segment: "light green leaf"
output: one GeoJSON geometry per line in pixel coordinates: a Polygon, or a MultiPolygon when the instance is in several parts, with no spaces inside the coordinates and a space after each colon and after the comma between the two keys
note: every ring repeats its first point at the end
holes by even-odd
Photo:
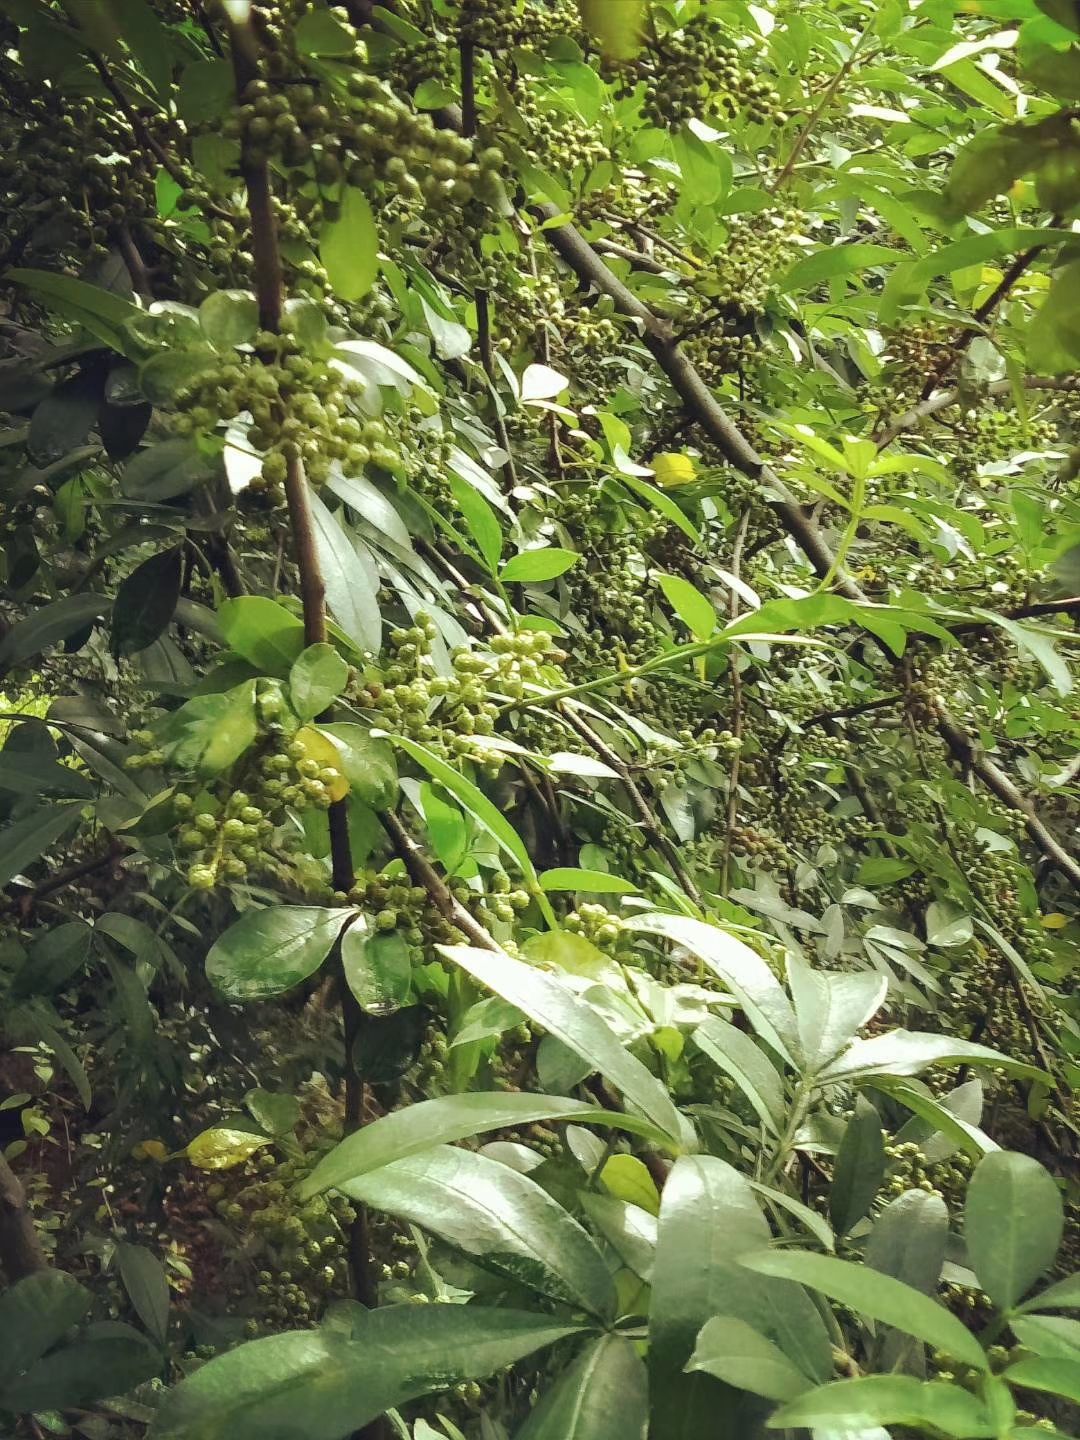
{"type": "Polygon", "coordinates": [[[880,1008],[885,999],[888,986],[886,977],[868,971],[849,973],[815,970],[797,956],[791,954],[788,958],[788,975],[807,1073],[815,1074],[836,1057],[880,1008]]]}
{"type": "Polygon", "coordinates": [[[319,725],[317,733],[329,739],[338,753],[338,766],[348,782],[351,792],[373,809],[386,809],[394,804],[398,791],[398,774],[393,748],[388,740],[372,735],[367,727],[356,723],[347,722],[319,725]]]}
{"type": "Polygon", "coordinates": [[[629,929],[666,938],[700,958],[737,998],[755,1029],[791,1065],[800,1051],[795,1014],[783,989],[763,959],[741,941],[716,926],[684,916],[655,912],[630,918],[624,922],[629,929]]]}
{"type": "Polygon", "coordinates": [[[930,1428],[958,1440],[978,1440],[998,1433],[976,1398],[958,1386],[939,1382],[922,1382],[903,1375],[873,1375],[832,1383],[802,1396],[773,1414],[767,1423],[773,1429],[834,1427],[846,1434],[858,1426],[877,1424],[896,1424],[930,1428]]]}
{"type": "Polygon", "coordinates": [[[781,1349],[741,1319],[730,1316],[715,1316],[706,1323],[699,1334],[694,1352],[686,1367],[688,1371],[705,1371],[735,1388],[748,1391],[775,1401],[792,1400],[813,1386],[813,1381],[802,1374],[781,1349]]]}
{"type": "Polygon", "coordinates": [[[779,1136],[784,1124],[787,1109],[780,1076],[767,1056],[750,1037],[719,1017],[710,1017],[694,1031],[693,1038],[696,1045],[739,1086],[768,1130],[775,1136],[779,1136]]]}
{"type": "Polygon", "coordinates": [[[655,1126],[632,1115],[600,1109],[568,1099],[524,1093],[480,1092],[437,1097],[390,1113],[344,1139],[321,1159],[298,1187],[302,1199],[338,1187],[394,1161],[448,1143],[490,1131],[555,1120],[610,1126],[644,1136],[653,1143],[666,1138],[655,1126]]]}
{"type": "Polygon", "coordinates": [[[1022,1360],[1005,1371],[1005,1376],[1010,1383],[1021,1387],[1047,1392],[1066,1399],[1080,1405],[1080,1361],[1057,1358],[1036,1357],[1022,1360]]]}
{"type": "Polygon", "coordinates": [[[253,295],[246,291],[233,289],[213,290],[199,307],[199,322],[207,341],[217,350],[228,350],[248,343],[254,338],[259,326],[258,306],[253,295]]]}
{"type": "Polygon", "coordinates": [[[967,1189],[964,1213],[964,1229],[969,1259],[981,1285],[997,1307],[1007,1310],[1017,1303],[1054,1261],[1064,1228],[1063,1200],[1051,1174],[1032,1158],[1015,1152],[997,1151],[985,1156],[976,1167],[967,1189]]]}
{"type": "Polygon", "coordinates": [[[308,647],[297,657],[290,670],[289,679],[290,701],[302,722],[312,720],[330,705],[344,689],[348,680],[349,668],[342,656],[329,644],[319,643],[308,647]]]}
{"type": "Polygon", "coordinates": [[[305,647],[302,621],[282,605],[264,596],[244,596],[224,601],[218,609],[218,622],[229,647],[266,675],[286,679],[305,647]]]}
{"type": "Polygon", "coordinates": [[[1080,1309],[1080,1272],[1077,1272],[1052,1285],[1046,1290],[1032,1297],[1018,1308],[1018,1313],[1060,1308],[1071,1309],[1080,1309]]]}
{"type": "Polygon", "coordinates": [[[675,575],[659,575],[658,580],[659,585],[670,605],[689,630],[695,639],[707,639],[717,627],[718,617],[712,602],[687,580],[675,575]]]}
{"type": "Polygon", "coordinates": [[[579,561],[581,556],[574,551],[549,546],[521,552],[506,562],[500,573],[500,579],[505,583],[520,583],[549,581],[564,573],[579,561]]]}
{"type": "Polygon", "coordinates": [[[638,886],[615,874],[591,870],[561,867],[544,871],[539,878],[540,887],[545,891],[580,891],[595,893],[629,894],[637,891],[638,886]]]}
{"type": "Polygon", "coordinates": [[[475,979],[519,1009],[617,1087],[632,1105],[668,1136],[668,1148],[683,1149],[693,1144],[692,1131],[671,1100],[666,1089],[624,1046],[599,1013],[548,974],[505,954],[467,946],[439,946],[439,951],[468,972],[475,979]]]}
{"type": "Polygon", "coordinates": [[[326,588],[327,607],[350,640],[363,650],[377,653],[381,644],[382,627],[377,597],[377,577],[361,561],[355,538],[346,531],[343,512],[331,512],[313,487],[309,486],[308,493],[318,555],[326,588]]]}
{"type": "Polygon", "coordinates": [[[370,203],[363,191],[350,185],[343,190],[338,217],[323,223],[319,244],[320,258],[327,273],[330,285],[341,300],[352,303],[360,299],[370,290],[378,274],[378,232],[370,203]]]}
{"type": "Polygon", "coordinates": [[[928,1032],[914,1032],[898,1029],[867,1039],[858,1039],[817,1077],[817,1084],[848,1083],[874,1075],[913,1075],[934,1064],[980,1064],[1004,1069],[1009,1073],[1039,1081],[1048,1081],[1045,1072],[979,1044],[928,1032]]]}

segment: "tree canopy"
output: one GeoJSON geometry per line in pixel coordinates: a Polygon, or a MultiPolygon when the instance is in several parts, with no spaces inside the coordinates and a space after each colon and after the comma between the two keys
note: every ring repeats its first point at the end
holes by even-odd
{"type": "Polygon", "coordinates": [[[346,0],[0,0],[0,1116],[0,1420],[5,1436],[97,1440],[755,1440],[977,1440],[1074,1433],[1080,1405],[1077,1155],[1080,507],[1080,12],[1070,0],[346,0]]]}

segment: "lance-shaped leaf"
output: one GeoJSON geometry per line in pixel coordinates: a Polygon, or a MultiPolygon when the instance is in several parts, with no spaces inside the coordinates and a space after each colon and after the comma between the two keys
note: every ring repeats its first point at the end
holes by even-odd
{"type": "Polygon", "coordinates": [[[608,1334],[593,1342],[547,1391],[516,1435],[514,1440],[644,1440],[647,1417],[647,1384],[645,1368],[630,1339],[608,1334]]]}
{"type": "Polygon", "coordinates": [[[596,1010],[568,990],[555,978],[508,955],[468,946],[438,946],[441,952],[480,982],[520,1010],[615,1085],[629,1102],[668,1137],[668,1148],[685,1149],[693,1146],[693,1132],[672,1102],[666,1088],[624,1047],[622,1042],[596,1010]]]}
{"type": "Polygon", "coordinates": [[[615,1313],[616,1295],[611,1273],[594,1241],[577,1221],[535,1181],[499,1162],[464,1149],[444,1146],[400,1160],[341,1186],[345,1193],[369,1206],[406,1219],[516,1281],[552,1299],[610,1320],[615,1313]]]}

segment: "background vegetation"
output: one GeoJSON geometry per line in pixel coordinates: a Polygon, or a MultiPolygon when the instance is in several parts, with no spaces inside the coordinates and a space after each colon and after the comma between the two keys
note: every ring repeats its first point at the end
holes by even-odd
{"type": "Polygon", "coordinates": [[[1069,1435],[1080,1406],[1077,933],[1080,283],[1080,12],[1070,0],[706,0],[0,0],[0,525],[0,887],[0,1429],[8,1436],[172,1440],[716,1440],[1069,1435]]]}

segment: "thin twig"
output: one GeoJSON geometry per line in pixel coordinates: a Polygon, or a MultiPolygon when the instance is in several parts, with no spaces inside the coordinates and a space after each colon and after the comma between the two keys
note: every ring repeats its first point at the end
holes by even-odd
{"type": "MultiPolygon", "coordinates": [[[[734,830],[738,813],[738,791],[741,763],[741,746],[744,724],[743,686],[740,667],[741,654],[734,649],[729,657],[732,703],[732,720],[730,728],[736,744],[733,750],[729,769],[727,805],[721,875],[721,894],[727,895],[734,830]]],[[[747,508],[740,519],[733,546],[731,573],[736,582],[740,577],[743,551],[751,512],[747,508]]],[[[729,620],[734,623],[739,613],[739,599],[737,585],[731,585],[729,595],[729,620]]]]}
{"type": "Polygon", "coordinates": [[[822,94],[821,98],[797,137],[787,160],[770,187],[772,194],[778,192],[789,179],[810,137],[821,118],[854,66],[862,46],[870,32],[869,27],[861,33],[851,51],[822,94]]]}

